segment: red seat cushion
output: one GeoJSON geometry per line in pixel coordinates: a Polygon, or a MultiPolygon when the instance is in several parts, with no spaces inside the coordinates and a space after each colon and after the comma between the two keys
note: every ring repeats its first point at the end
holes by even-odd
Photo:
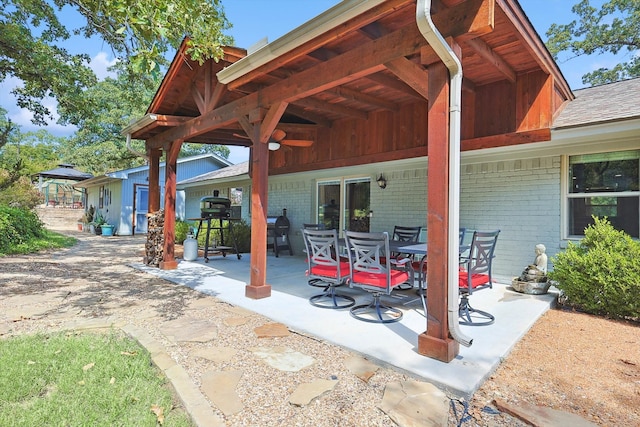
{"type": "MultiPolygon", "coordinates": [[[[485,284],[489,283],[489,275],[485,274],[472,274],[471,279],[471,287],[476,288],[485,284]]],[[[464,288],[468,288],[468,276],[466,271],[461,271],[459,274],[459,287],[464,288]]]]}
{"type": "MultiPolygon", "coordinates": [[[[317,265],[312,267],[310,273],[316,276],[320,276],[333,278],[337,278],[337,266],[331,266],[317,265]]],[[[350,271],[350,264],[347,262],[340,262],[340,267],[342,276],[348,275],[350,271]]]]}
{"type": "MultiPolygon", "coordinates": [[[[386,288],[387,282],[387,278],[386,274],[362,272],[355,272],[353,275],[353,282],[361,284],[365,284],[382,288],[386,288]]],[[[405,282],[409,279],[408,273],[406,271],[398,270],[390,270],[391,282],[391,286],[394,287],[405,282]]]]}

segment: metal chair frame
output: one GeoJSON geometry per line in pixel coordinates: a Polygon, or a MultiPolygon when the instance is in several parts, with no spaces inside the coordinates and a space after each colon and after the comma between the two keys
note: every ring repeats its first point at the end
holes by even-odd
{"type": "Polygon", "coordinates": [[[473,235],[468,255],[460,259],[461,270],[459,274],[459,289],[461,297],[459,305],[459,310],[460,324],[473,326],[488,325],[494,323],[495,318],[491,313],[473,308],[469,303],[469,296],[475,291],[487,288],[492,288],[493,284],[492,279],[492,264],[497,241],[500,230],[487,232],[475,231],[473,235]],[[473,318],[480,319],[475,322],[473,318]]]}
{"type": "Polygon", "coordinates": [[[338,235],[336,230],[316,230],[305,228],[302,232],[307,253],[308,267],[307,274],[310,286],[324,286],[324,292],[308,298],[311,305],[321,308],[339,309],[351,307],[356,303],[353,297],[336,293],[336,287],[344,285],[350,274],[349,264],[336,255],[338,244],[338,235]]]}
{"type": "Polygon", "coordinates": [[[399,309],[382,304],[381,295],[389,295],[394,288],[408,280],[410,274],[404,269],[399,268],[411,261],[407,258],[397,260],[391,259],[389,245],[389,236],[387,232],[379,233],[372,233],[345,231],[345,236],[351,268],[349,282],[351,288],[358,287],[372,294],[373,300],[368,304],[357,305],[350,309],[350,313],[355,319],[373,323],[390,323],[402,320],[403,314],[399,309]]]}

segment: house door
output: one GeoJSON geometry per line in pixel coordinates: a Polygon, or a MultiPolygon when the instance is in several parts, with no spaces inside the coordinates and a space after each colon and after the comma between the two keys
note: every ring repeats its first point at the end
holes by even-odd
{"type": "Polygon", "coordinates": [[[134,187],[135,198],[134,213],[134,233],[147,233],[147,218],[149,199],[149,190],[148,185],[135,184],[134,187]]]}
{"type": "Polygon", "coordinates": [[[370,178],[347,179],[341,179],[319,182],[317,197],[318,204],[317,221],[325,225],[325,228],[330,229],[357,231],[361,231],[366,232],[370,231],[369,226],[370,198],[370,178]]]}

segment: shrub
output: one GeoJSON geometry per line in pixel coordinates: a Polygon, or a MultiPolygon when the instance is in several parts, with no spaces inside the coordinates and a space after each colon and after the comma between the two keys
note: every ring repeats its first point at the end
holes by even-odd
{"type": "Polygon", "coordinates": [[[11,248],[23,243],[32,238],[38,237],[42,237],[44,232],[43,224],[38,217],[36,213],[28,209],[11,207],[4,205],[0,205],[0,253],[9,253],[11,248]]]}
{"type": "Polygon", "coordinates": [[[640,242],[635,241],[627,234],[614,228],[606,218],[600,219],[594,217],[594,223],[585,229],[585,238],[577,244],[569,243],[567,249],[552,258],[554,269],[549,274],[549,278],[557,282],[557,287],[565,294],[568,304],[588,313],[603,315],[614,318],[635,318],[640,317],[640,258],[640,242]]]}
{"type": "MultiPolygon", "coordinates": [[[[250,252],[251,244],[251,227],[243,219],[238,221],[234,221],[232,226],[239,253],[246,253],[250,252]]],[[[212,228],[209,238],[209,245],[213,247],[213,241],[220,242],[220,230],[213,228],[218,226],[218,221],[212,221],[212,228]]],[[[200,247],[204,247],[206,238],[206,223],[203,223],[203,227],[198,236],[198,243],[200,247]]],[[[233,243],[226,229],[225,230],[225,245],[233,247],[233,243]]]]}
{"type": "Polygon", "coordinates": [[[189,230],[193,225],[190,223],[177,218],[175,226],[175,243],[182,244],[186,238],[187,234],[188,234],[189,230]]]}

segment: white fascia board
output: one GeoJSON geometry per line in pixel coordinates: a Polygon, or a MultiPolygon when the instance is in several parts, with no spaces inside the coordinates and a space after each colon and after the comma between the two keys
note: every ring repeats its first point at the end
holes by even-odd
{"type": "Polygon", "coordinates": [[[157,120],[157,114],[146,114],[146,115],[135,121],[131,123],[124,128],[122,130],[120,134],[123,135],[131,134],[135,132],[144,128],[157,120]]]}
{"type": "Polygon", "coordinates": [[[562,155],[583,154],[607,151],[621,151],[639,148],[640,142],[640,119],[629,120],[584,126],[551,130],[551,140],[547,141],[479,150],[465,151],[461,152],[461,164],[468,164],[513,160],[536,157],[545,157],[562,155]]]}
{"type": "Polygon", "coordinates": [[[220,83],[227,84],[257,68],[302,45],[336,27],[345,23],[366,11],[386,1],[387,0],[345,0],[274,41],[218,72],[217,76],[220,83]]]}

